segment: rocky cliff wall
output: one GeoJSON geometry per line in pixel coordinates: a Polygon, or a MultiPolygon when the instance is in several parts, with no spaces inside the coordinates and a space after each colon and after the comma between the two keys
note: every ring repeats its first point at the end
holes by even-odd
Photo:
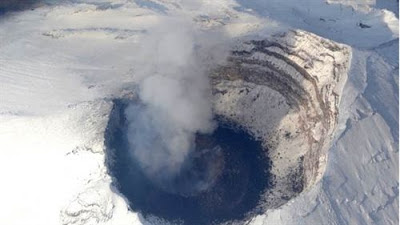
{"type": "Polygon", "coordinates": [[[265,193],[266,208],[272,208],[280,206],[296,195],[319,181],[324,172],[327,159],[327,154],[338,119],[338,107],[343,87],[347,79],[347,73],[351,56],[351,48],[303,31],[293,30],[261,40],[249,40],[237,45],[230,57],[227,64],[221,67],[211,75],[212,81],[215,113],[227,119],[242,125],[257,138],[262,140],[273,163],[274,187],[265,193]]]}

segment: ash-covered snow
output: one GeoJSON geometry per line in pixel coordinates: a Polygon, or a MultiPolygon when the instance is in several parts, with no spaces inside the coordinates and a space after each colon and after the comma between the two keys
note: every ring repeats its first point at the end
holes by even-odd
{"type": "Polygon", "coordinates": [[[351,67],[341,100],[338,126],[329,154],[325,173],[321,180],[308,190],[279,208],[268,210],[264,214],[251,220],[250,224],[338,224],[398,224],[398,193],[398,113],[398,4],[388,0],[367,1],[353,0],[314,0],[310,1],[286,0],[250,0],[180,1],[176,0],[132,1],[119,0],[89,1],[68,0],[50,4],[42,4],[32,10],[4,13],[0,18],[0,172],[3,181],[0,190],[0,224],[164,224],[165,221],[146,219],[129,210],[125,201],[110,184],[111,180],[104,163],[104,133],[112,105],[111,99],[131,93],[136,80],[135,52],[140,44],[140,37],[146,34],[146,30],[158,24],[163,16],[178,15],[194,20],[203,29],[221,29],[231,38],[266,37],[278,31],[286,31],[291,28],[304,30],[334,41],[349,45],[352,49],[351,67]]]}

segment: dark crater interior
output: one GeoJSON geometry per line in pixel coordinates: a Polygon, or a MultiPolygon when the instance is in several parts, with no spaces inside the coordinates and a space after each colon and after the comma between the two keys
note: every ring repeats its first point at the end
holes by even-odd
{"type": "Polygon", "coordinates": [[[107,162],[108,171],[113,178],[113,184],[116,188],[129,202],[130,209],[136,212],[140,212],[143,217],[154,216],[175,223],[195,225],[214,224],[225,222],[242,220],[261,212],[262,195],[272,184],[270,173],[270,161],[266,155],[266,151],[259,141],[254,140],[251,135],[231,123],[218,119],[218,128],[211,134],[196,134],[196,148],[178,176],[166,184],[155,183],[147,177],[130,152],[126,135],[127,123],[123,114],[128,102],[121,100],[115,100],[113,110],[106,130],[107,162]]]}

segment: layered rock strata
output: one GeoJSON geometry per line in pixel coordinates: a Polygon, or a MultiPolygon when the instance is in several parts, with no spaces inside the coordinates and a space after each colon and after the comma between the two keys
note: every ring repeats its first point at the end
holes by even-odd
{"type": "Polygon", "coordinates": [[[351,56],[351,48],[303,31],[293,30],[283,34],[275,35],[267,39],[246,41],[236,46],[229,59],[227,64],[221,67],[211,75],[213,91],[213,101],[216,114],[228,120],[239,124],[253,134],[255,138],[262,140],[273,163],[272,172],[274,179],[274,187],[265,193],[266,208],[278,207],[319,181],[323,174],[327,160],[327,154],[338,120],[338,108],[343,87],[347,79],[347,73],[351,56]]]}

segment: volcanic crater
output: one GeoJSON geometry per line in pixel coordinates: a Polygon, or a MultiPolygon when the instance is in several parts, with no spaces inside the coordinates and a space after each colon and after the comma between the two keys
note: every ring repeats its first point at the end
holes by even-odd
{"type": "Polygon", "coordinates": [[[244,224],[256,215],[281,206],[301,193],[308,190],[322,178],[327,160],[327,154],[339,117],[338,107],[350,62],[351,52],[349,47],[303,31],[293,30],[261,40],[246,40],[238,44],[232,51],[227,63],[210,72],[213,108],[218,126],[212,134],[197,134],[195,139],[196,147],[179,175],[165,183],[156,183],[148,179],[129,152],[126,136],[127,123],[124,113],[125,108],[136,100],[129,98],[115,100],[107,128],[105,138],[108,171],[118,192],[124,196],[132,211],[139,212],[146,218],[155,217],[170,223],[198,225],[207,224],[244,224]]]}

